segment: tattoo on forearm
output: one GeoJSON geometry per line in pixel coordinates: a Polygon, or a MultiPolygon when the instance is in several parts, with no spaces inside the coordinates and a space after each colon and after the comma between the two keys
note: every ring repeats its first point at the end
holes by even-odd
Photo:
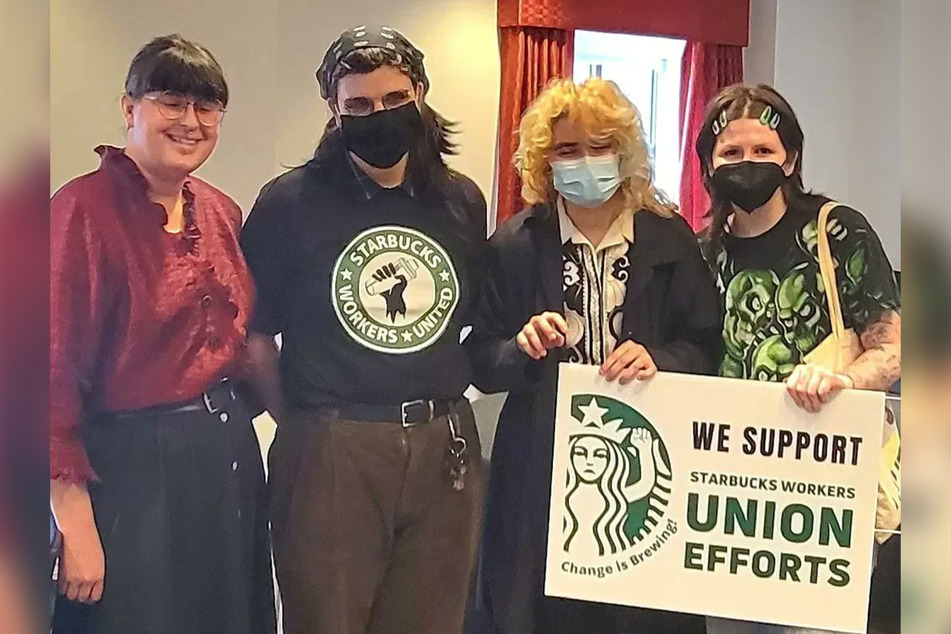
{"type": "Polygon", "coordinates": [[[900,378],[901,362],[901,317],[897,311],[889,311],[862,332],[860,338],[864,351],[846,370],[858,389],[885,390],[900,378]]]}

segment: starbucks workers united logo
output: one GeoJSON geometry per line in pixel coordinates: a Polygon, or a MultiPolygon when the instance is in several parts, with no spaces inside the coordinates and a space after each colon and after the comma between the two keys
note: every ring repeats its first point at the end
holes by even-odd
{"type": "Polygon", "coordinates": [[[666,541],[661,525],[670,499],[672,482],[670,458],[662,438],[644,416],[625,403],[602,395],[580,394],[572,397],[571,415],[577,425],[570,434],[566,496],[564,508],[562,545],[564,552],[583,561],[620,555],[644,541],[666,541]]]}
{"type": "Polygon", "coordinates": [[[459,283],[454,266],[445,249],[431,238],[416,230],[398,226],[379,226],[360,233],[342,252],[333,267],[332,298],[335,311],[341,324],[350,337],[363,346],[379,352],[398,354],[417,352],[430,346],[444,333],[458,303],[459,283]]]}

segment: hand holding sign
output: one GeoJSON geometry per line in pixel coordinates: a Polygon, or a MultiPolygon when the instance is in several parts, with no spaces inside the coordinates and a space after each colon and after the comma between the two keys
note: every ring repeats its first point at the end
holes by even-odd
{"type": "Polygon", "coordinates": [[[787,390],[797,405],[808,411],[815,413],[837,392],[854,387],[854,383],[849,375],[837,374],[823,367],[815,365],[798,365],[786,381],[787,390]]]}
{"type": "Polygon", "coordinates": [[[625,385],[636,379],[645,380],[655,376],[657,368],[651,356],[645,347],[633,341],[627,340],[618,346],[601,367],[601,374],[609,381],[619,380],[620,385],[625,385]]]}

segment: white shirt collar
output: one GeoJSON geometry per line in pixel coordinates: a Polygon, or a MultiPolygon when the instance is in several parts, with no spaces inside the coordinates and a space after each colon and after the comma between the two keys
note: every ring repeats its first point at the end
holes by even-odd
{"type": "Polygon", "coordinates": [[[574,224],[568,215],[565,207],[563,198],[559,197],[557,204],[560,234],[562,244],[570,242],[577,244],[586,244],[596,253],[608,248],[625,244],[632,244],[634,240],[633,211],[627,208],[622,211],[609,228],[600,244],[595,247],[574,224]]]}

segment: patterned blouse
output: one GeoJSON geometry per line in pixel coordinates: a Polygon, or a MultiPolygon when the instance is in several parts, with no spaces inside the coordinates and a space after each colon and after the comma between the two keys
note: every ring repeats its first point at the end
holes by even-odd
{"type": "Polygon", "coordinates": [[[601,365],[614,350],[620,335],[630,265],[629,250],[633,242],[633,212],[625,209],[612,224],[599,245],[595,246],[578,230],[565,211],[563,203],[559,201],[558,210],[563,259],[563,282],[565,315],[568,326],[567,346],[568,362],[601,365]]]}

